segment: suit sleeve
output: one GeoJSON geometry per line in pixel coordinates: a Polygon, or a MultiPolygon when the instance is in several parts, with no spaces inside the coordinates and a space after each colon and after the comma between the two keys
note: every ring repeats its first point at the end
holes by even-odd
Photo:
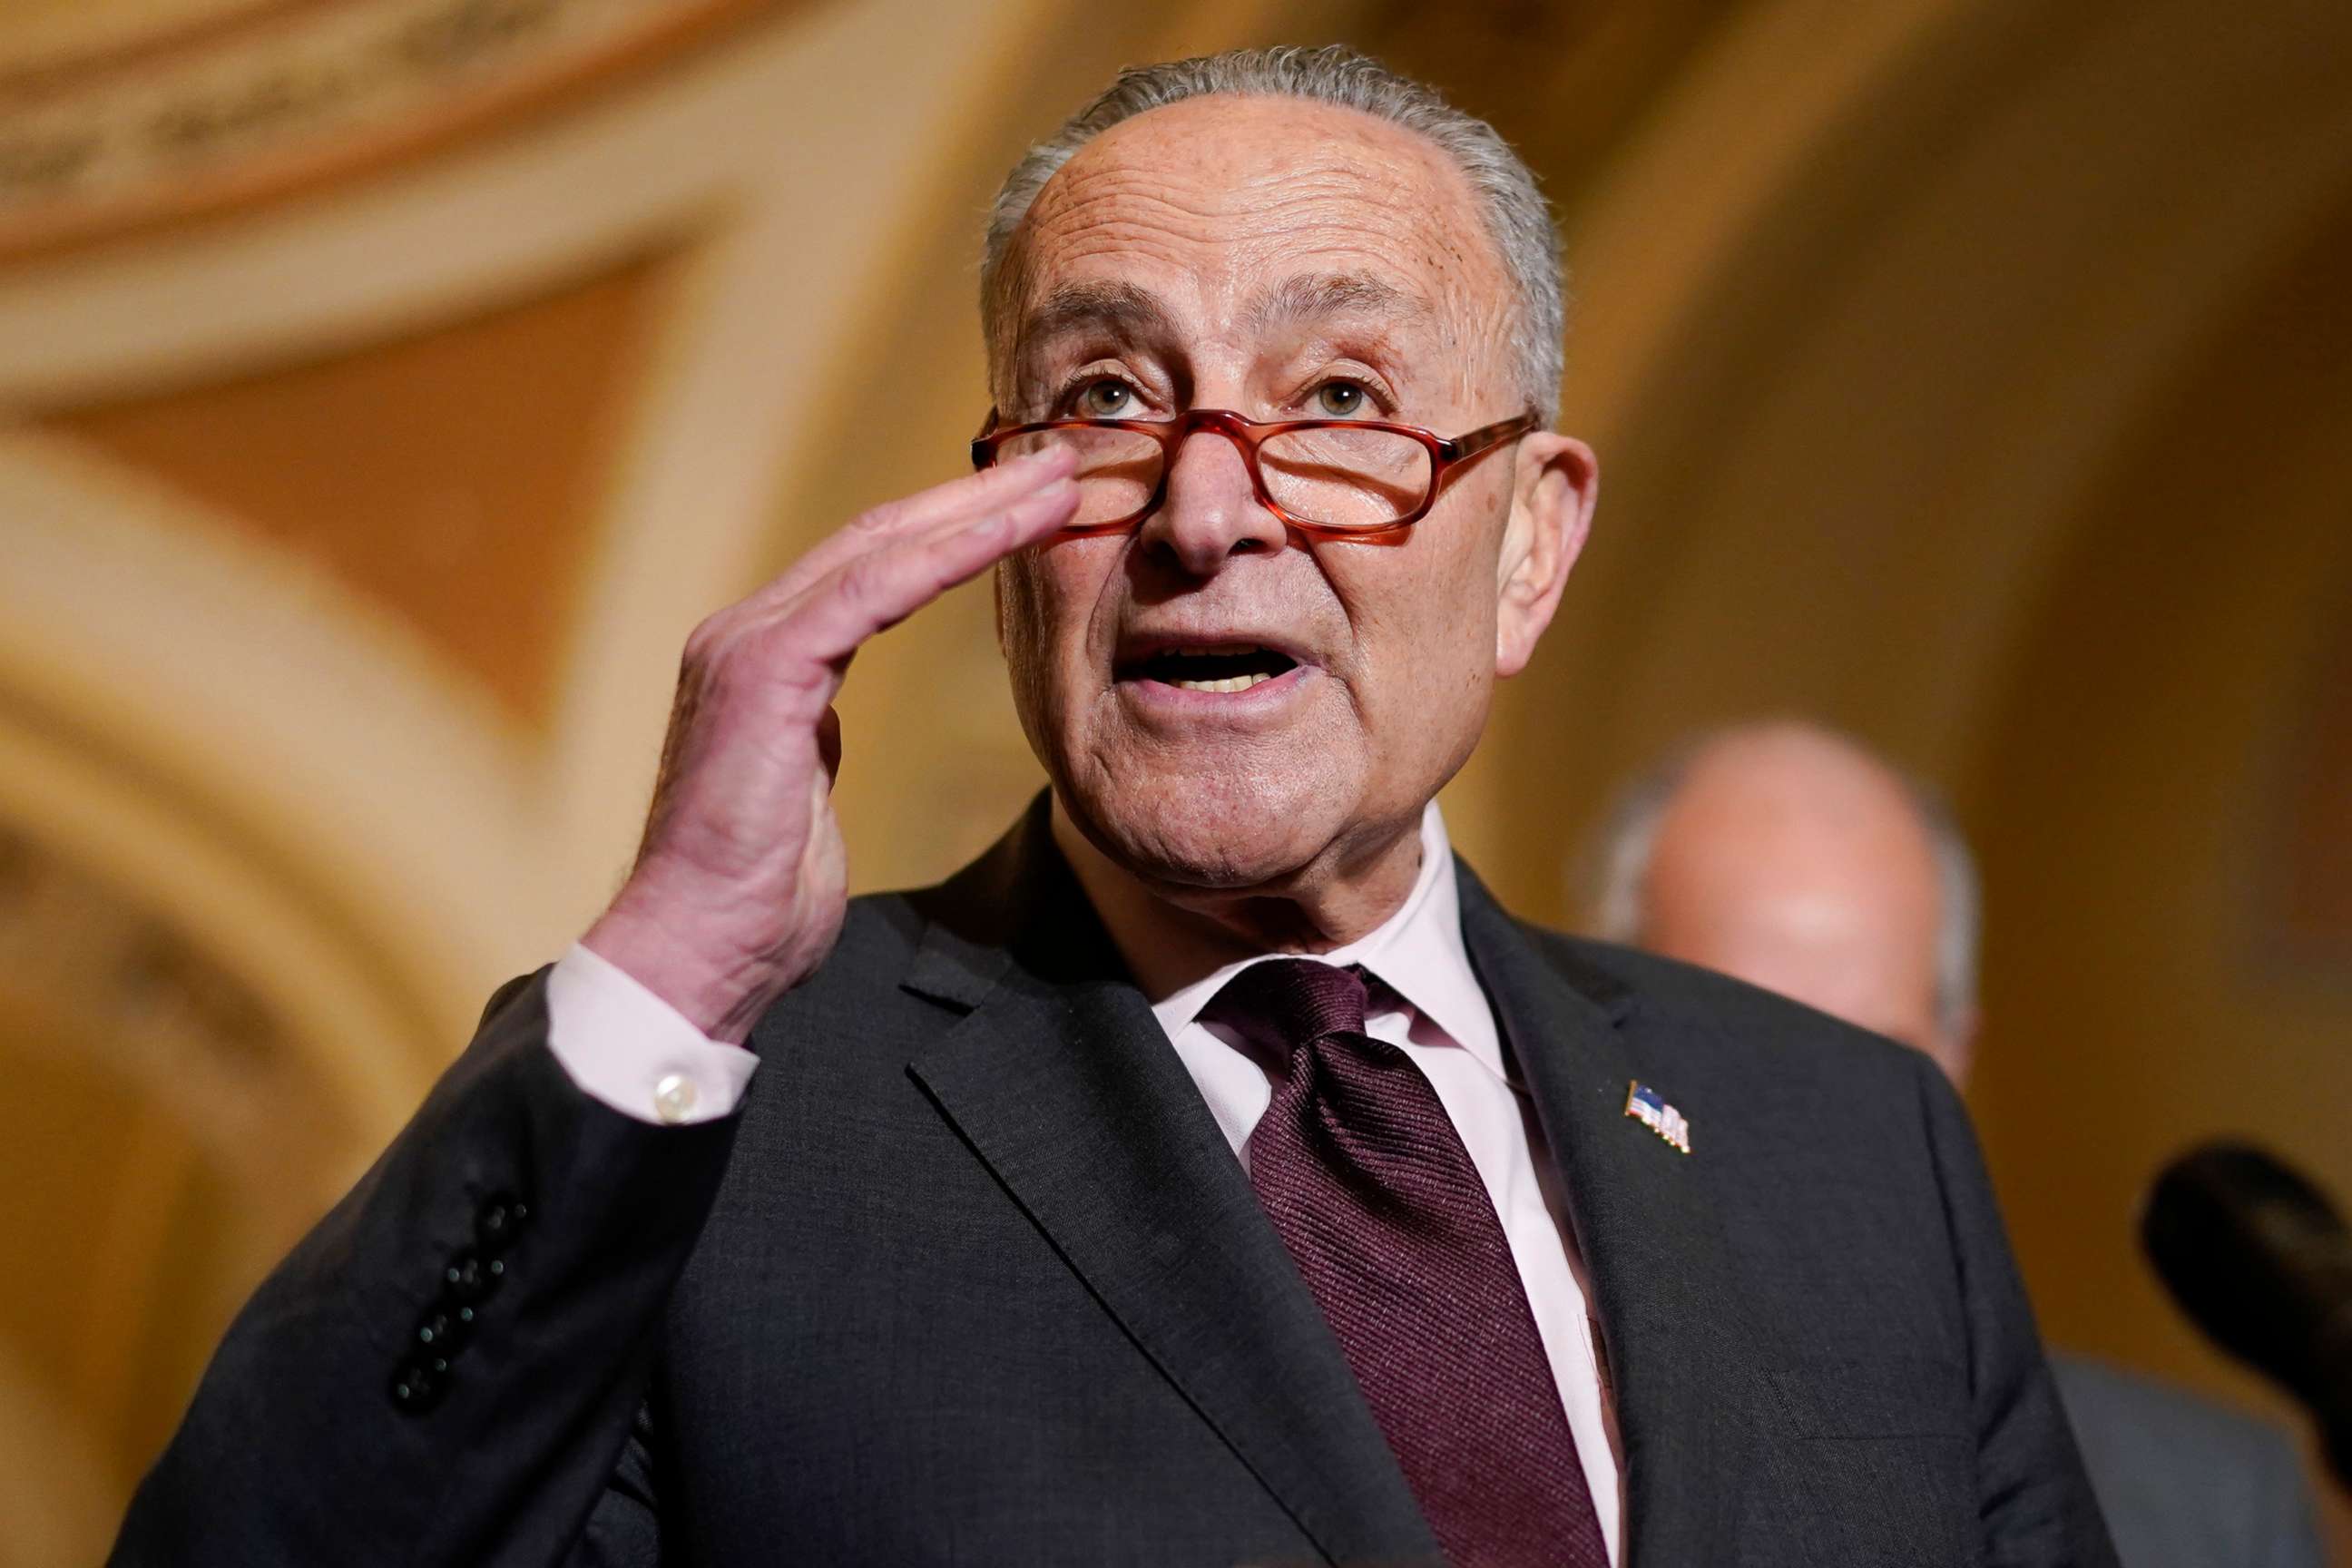
{"type": "MultiPolygon", "coordinates": [[[[549,1050],[544,971],[499,992],[471,1044],[376,1164],[257,1289],[218,1347],[183,1424],[131,1500],[112,1563],[551,1563],[564,1559],[595,1508],[612,1526],[629,1517],[626,1497],[601,1509],[646,1391],[658,1319],[719,1186],[737,1121],[658,1128],[621,1114],[580,1090],[549,1050]]],[[[602,1561],[646,1561],[650,1530],[633,1521],[602,1561]]]]}
{"type": "Polygon", "coordinates": [[[2115,1568],[2116,1559],[2056,1392],[1968,1115],[1938,1068],[1920,1054],[1914,1062],[1958,1270],[1968,1344],[1969,1385],[1977,1434],[1977,1477],[1986,1563],[1994,1568],[2115,1568]]]}

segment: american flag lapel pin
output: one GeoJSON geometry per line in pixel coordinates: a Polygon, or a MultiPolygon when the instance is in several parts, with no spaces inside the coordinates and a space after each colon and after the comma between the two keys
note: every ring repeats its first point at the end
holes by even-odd
{"type": "Polygon", "coordinates": [[[1683,1154],[1691,1152],[1689,1121],[1680,1111],[1664,1100],[1656,1091],[1636,1080],[1631,1082],[1624,1114],[1642,1122],[1683,1154]]]}

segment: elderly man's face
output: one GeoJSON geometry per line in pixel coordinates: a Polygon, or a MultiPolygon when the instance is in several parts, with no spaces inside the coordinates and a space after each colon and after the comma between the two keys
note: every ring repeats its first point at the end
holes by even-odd
{"type": "Polygon", "coordinates": [[[1938,965],[1945,893],[1929,830],[1898,776],[1844,740],[1796,726],[1768,724],[1718,741],[1695,759],[1659,822],[1643,890],[1640,943],[1653,951],[1733,975],[1925,1051],[1958,1084],[1967,1079],[1972,1046],[1973,1016],[1951,1017],[1941,1004],[1938,965]]]}
{"type": "MultiPolygon", "coordinates": [[[[1003,634],[1023,724],[1076,825],[1116,860],[1164,889],[1265,889],[1346,868],[1395,842],[1473,749],[1496,679],[1523,666],[1549,617],[1589,518],[1593,473],[1589,450],[1546,432],[1489,453],[1458,476],[1423,521],[1387,541],[1299,539],[1258,503],[1234,444],[1209,432],[1192,437],[1170,465],[1162,506],[1129,534],[1062,539],[1007,563],[999,582],[1003,634]],[[1207,663],[1170,658],[1178,650],[1222,655],[1207,663]]],[[[1394,420],[1452,436],[1521,413],[1526,402],[1509,345],[1512,290],[1464,180],[1420,138],[1353,111],[1290,100],[1192,100],[1127,121],[1085,147],[1039,195],[1020,237],[1014,289],[996,353],[999,405],[1007,423],[1064,416],[1165,419],[1189,407],[1224,407],[1258,420],[1339,416],[1394,420]]]]}

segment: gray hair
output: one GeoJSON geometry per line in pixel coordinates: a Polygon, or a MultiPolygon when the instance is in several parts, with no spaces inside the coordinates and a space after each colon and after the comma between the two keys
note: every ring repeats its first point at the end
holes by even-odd
{"type": "MultiPolygon", "coordinates": [[[[1603,819],[1577,878],[1592,933],[1612,942],[1634,942],[1643,927],[1645,884],[1664,816],[1700,756],[1731,735],[1771,726],[1746,726],[1711,731],[1685,742],[1622,788],[1603,819]]],[[[1928,840],[1938,879],[1936,1010],[1939,1024],[1949,1033],[1963,1031],[1975,1012],[1978,995],[1981,910],[1980,886],[1972,851],[1940,793],[1911,774],[1894,770],[1928,840]]]]}
{"type": "Polygon", "coordinates": [[[1006,264],[1022,222],[1047,182],[1082,147],[1109,128],[1150,110],[1208,95],[1295,98],[1356,110],[1418,134],[1443,152],[1467,180],[1517,297],[1511,342],[1525,395],[1549,426],[1557,416],[1564,361],[1565,302],[1559,237],[1534,174],[1490,124],[1448,105],[1438,93],[1342,45],[1245,49],[1123,69],[1108,89],[1067,121],[1054,136],[1030,148],[1003,181],[989,214],[982,272],[982,313],[993,355],[1006,264]]]}

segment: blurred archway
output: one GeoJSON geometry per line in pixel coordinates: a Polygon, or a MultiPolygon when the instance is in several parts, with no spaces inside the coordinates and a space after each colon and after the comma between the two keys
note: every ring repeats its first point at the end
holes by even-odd
{"type": "MultiPolygon", "coordinates": [[[[956,471],[982,404],[971,245],[988,190],[1022,147],[1128,61],[1276,39],[1348,38],[1439,83],[1526,147],[1563,212],[1577,282],[1566,421],[1603,452],[1601,528],[1539,663],[1505,693],[1488,745],[1447,796],[1457,841],[1525,911],[1565,915],[1560,868],[1616,776],[1692,727],[1790,709],[1849,726],[1952,789],[1983,848],[1991,896],[1988,1056],[1977,1111],[2038,1302],[2058,1338],[2259,1398],[2174,1322],[2126,1251],[2136,1184],[2172,1142],[2225,1124],[2265,1132],[2348,1191],[2346,950],[2347,668],[2347,328],[2326,282],[2352,264],[2352,15],[2325,5],[1985,1],[1195,5],[1116,13],[1046,0],[942,10],[907,0],[222,0],[72,7],[47,0],[0,28],[0,71],[41,86],[0,134],[0,1065],[25,1091],[7,1105],[5,1259],[34,1285],[0,1322],[0,1451],[47,1454],[16,1561],[89,1558],[251,1277],[341,1187],[463,1039],[488,985],[557,952],[614,883],[641,810],[678,643],[693,621],[864,506],[956,471]],[[340,99],[319,61],[397,58],[340,99]],[[245,92],[187,95],[200,48],[245,92]]],[[[878,642],[845,694],[844,816],[861,887],[931,879],[989,839],[1038,782],[1004,699],[985,589],[969,589],[878,642]]]]}

